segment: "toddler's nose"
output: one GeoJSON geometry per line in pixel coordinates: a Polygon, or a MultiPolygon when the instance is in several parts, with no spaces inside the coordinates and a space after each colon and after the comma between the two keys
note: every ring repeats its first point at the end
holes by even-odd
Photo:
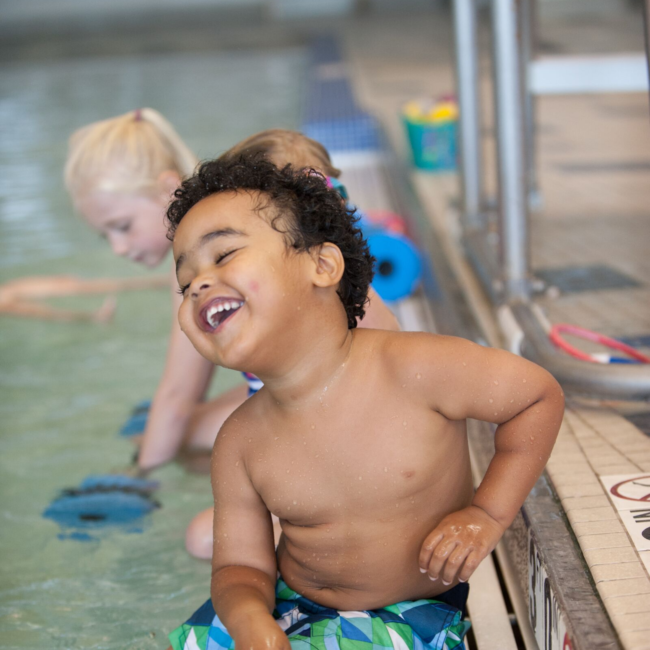
{"type": "Polygon", "coordinates": [[[192,283],[191,288],[191,295],[193,298],[197,298],[208,289],[212,288],[214,283],[212,279],[205,276],[201,276],[196,278],[192,283]]]}

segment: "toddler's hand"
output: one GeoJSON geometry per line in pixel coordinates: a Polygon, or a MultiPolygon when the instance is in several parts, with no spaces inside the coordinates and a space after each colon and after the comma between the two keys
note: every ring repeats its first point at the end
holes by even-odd
{"type": "Polygon", "coordinates": [[[462,510],[448,514],[426,538],[420,551],[419,562],[420,571],[428,574],[430,579],[435,581],[441,577],[443,585],[450,585],[456,580],[466,582],[483,559],[494,549],[504,532],[504,528],[494,519],[482,509],[475,506],[470,506],[462,510]]]}
{"type": "Polygon", "coordinates": [[[237,627],[237,631],[233,633],[233,637],[235,644],[235,650],[291,650],[289,640],[285,633],[281,630],[276,621],[270,616],[255,617],[243,625],[244,621],[238,621],[237,627]]]}

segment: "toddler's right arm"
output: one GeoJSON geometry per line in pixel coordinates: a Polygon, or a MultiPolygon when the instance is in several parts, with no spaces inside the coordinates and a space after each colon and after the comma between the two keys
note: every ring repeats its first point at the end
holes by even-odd
{"type": "Polygon", "coordinates": [[[275,578],[277,570],[271,516],[260,496],[251,483],[242,449],[242,437],[246,427],[240,423],[242,418],[238,416],[236,420],[232,418],[223,425],[213,450],[211,471],[215,509],[213,538],[214,544],[212,567],[211,597],[215,612],[234,640],[236,648],[251,650],[290,650],[289,640],[271,615],[275,604],[275,578]]]}

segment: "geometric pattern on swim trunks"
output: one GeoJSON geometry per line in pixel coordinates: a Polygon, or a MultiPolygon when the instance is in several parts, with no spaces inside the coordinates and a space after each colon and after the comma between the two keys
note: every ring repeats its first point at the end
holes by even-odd
{"type": "MultiPolygon", "coordinates": [[[[469,622],[462,621],[460,611],[444,603],[430,599],[402,602],[376,610],[356,611],[339,611],[319,605],[296,593],[280,577],[276,586],[276,608],[273,615],[280,627],[288,636],[293,650],[465,650],[463,639],[470,626],[469,622]]],[[[234,650],[234,642],[215,613],[210,599],[185,623],[169,635],[173,650],[234,650]]]]}

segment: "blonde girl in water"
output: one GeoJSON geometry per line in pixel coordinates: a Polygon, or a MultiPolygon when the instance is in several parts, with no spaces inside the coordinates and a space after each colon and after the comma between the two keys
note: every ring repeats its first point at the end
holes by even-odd
{"type": "MultiPolygon", "coordinates": [[[[144,108],[81,128],[72,135],[65,171],[65,183],[76,209],[93,229],[105,237],[115,254],[152,268],[164,263],[172,243],[167,239],[166,209],[174,192],[183,178],[192,175],[198,161],[167,120],[154,109],[144,108]]],[[[223,421],[258,387],[254,377],[248,377],[250,386],[243,384],[223,393],[210,401],[204,401],[215,368],[212,363],[201,357],[181,331],[176,318],[181,301],[174,272],[170,262],[172,326],[164,370],[152,401],[138,459],[139,469],[147,471],[172,460],[182,448],[189,450],[210,450],[223,421]]],[[[326,150],[319,144],[295,132],[276,129],[252,136],[225,154],[232,155],[243,152],[260,151],[278,166],[290,163],[297,167],[313,167],[329,177],[336,177],[340,174],[332,165],[326,150]]],[[[186,546],[191,555],[210,559],[212,552],[212,508],[196,516],[186,533],[186,546]]],[[[372,293],[362,326],[383,329],[399,329],[394,316],[376,293],[372,293]]]]}

